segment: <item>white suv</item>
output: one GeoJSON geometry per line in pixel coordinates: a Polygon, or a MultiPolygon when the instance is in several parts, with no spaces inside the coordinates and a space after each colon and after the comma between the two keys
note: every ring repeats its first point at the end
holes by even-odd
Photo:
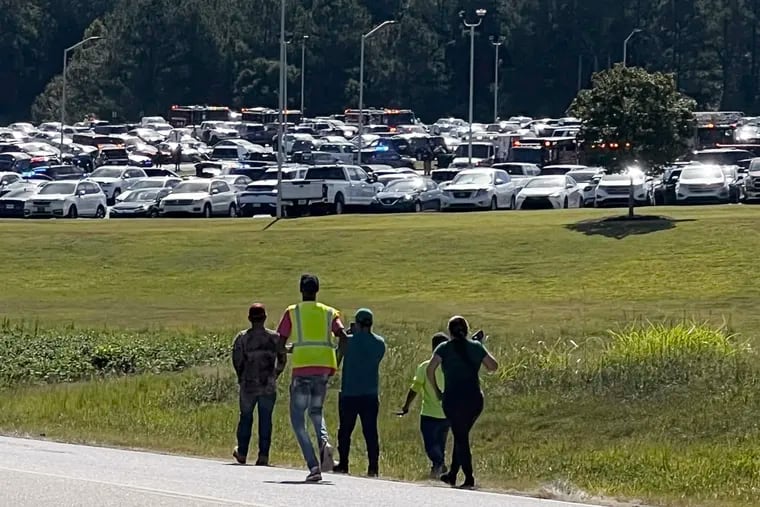
{"type": "Polygon", "coordinates": [[[106,196],[98,184],[87,180],[68,181],[64,180],[47,183],[39,188],[36,194],[31,197],[26,201],[24,211],[25,217],[37,217],[41,216],[67,218],[89,217],[98,218],[105,218],[107,211],[106,196]]]}
{"type": "Polygon", "coordinates": [[[161,200],[159,206],[159,211],[161,215],[178,214],[185,214],[198,215],[208,218],[215,216],[227,216],[234,217],[238,216],[238,203],[237,194],[226,181],[218,179],[204,179],[199,178],[185,181],[176,186],[171,193],[161,200]]]}

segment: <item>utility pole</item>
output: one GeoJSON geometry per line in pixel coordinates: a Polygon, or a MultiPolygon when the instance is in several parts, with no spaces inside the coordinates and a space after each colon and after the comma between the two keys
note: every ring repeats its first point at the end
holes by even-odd
{"type": "Polygon", "coordinates": [[[499,63],[500,65],[499,55],[500,47],[504,44],[504,39],[500,36],[495,37],[491,35],[490,39],[491,43],[495,48],[495,67],[494,86],[494,123],[497,123],[499,118],[498,112],[499,96],[499,63]]]}

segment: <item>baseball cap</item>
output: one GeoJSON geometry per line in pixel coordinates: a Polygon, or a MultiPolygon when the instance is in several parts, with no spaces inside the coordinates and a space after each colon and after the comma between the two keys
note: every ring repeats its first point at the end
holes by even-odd
{"type": "Polygon", "coordinates": [[[317,293],[319,290],[319,280],[317,276],[312,274],[302,274],[300,281],[300,288],[301,292],[312,293],[317,293]]]}
{"type": "Polygon", "coordinates": [[[260,303],[255,303],[250,306],[248,314],[250,318],[266,318],[267,315],[265,306],[260,303]]]}
{"type": "Polygon", "coordinates": [[[366,325],[372,325],[374,317],[372,311],[367,308],[362,308],[357,311],[354,319],[356,323],[366,325]]]}

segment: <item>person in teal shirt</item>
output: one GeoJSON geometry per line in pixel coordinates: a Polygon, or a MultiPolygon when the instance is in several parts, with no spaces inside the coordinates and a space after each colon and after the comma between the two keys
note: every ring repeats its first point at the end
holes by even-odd
{"type": "Polygon", "coordinates": [[[452,461],[449,472],[441,476],[442,481],[453,486],[456,482],[460,469],[465,474],[465,480],[461,487],[468,489],[475,488],[470,441],[470,432],[483,410],[484,400],[480,385],[479,373],[482,365],[490,372],[498,370],[498,363],[481,342],[469,338],[469,324],[462,316],[456,316],[449,319],[448,330],[451,339],[436,348],[427,369],[427,376],[442,404],[444,412],[451,424],[454,445],[452,461]],[[444,373],[444,390],[438,385],[437,372],[440,368],[444,373]]]}
{"type": "MultiPolygon", "coordinates": [[[[420,364],[416,370],[412,385],[407,395],[406,401],[398,415],[403,416],[408,414],[411,404],[418,395],[422,396],[420,423],[420,429],[426,454],[431,462],[431,477],[436,479],[447,472],[445,464],[445,453],[450,425],[444,413],[442,405],[433,386],[427,379],[427,369],[431,359],[428,359],[420,364]]],[[[443,333],[437,333],[432,340],[432,349],[436,350],[439,345],[448,341],[448,336],[443,333]]],[[[439,385],[443,385],[444,381],[443,371],[439,369],[436,373],[436,378],[439,385]]]]}
{"type": "Polygon", "coordinates": [[[353,332],[348,340],[342,365],[341,392],[339,398],[339,416],[338,449],[341,461],[333,467],[336,473],[349,473],[351,438],[358,418],[360,418],[368,455],[368,476],[377,478],[379,471],[379,442],[377,421],[379,412],[379,368],[386,351],[386,346],[384,338],[372,332],[374,316],[371,310],[364,308],[356,312],[353,332]]]}

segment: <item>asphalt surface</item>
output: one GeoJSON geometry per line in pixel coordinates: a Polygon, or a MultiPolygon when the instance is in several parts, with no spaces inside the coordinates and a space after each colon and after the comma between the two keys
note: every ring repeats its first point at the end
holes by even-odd
{"type": "Polygon", "coordinates": [[[437,507],[469,505],[480,507],[581,507],[581,504],[472,491],[462,491],[434,485],[412,484],[325,474],[325,481],[319,484],[304,484],[305,471],[234,465],[217,461],[130,451],[0,437],[0,505],[19,507],[46,505],[115,507],[164,506],[341,507],[437,507]]]}

